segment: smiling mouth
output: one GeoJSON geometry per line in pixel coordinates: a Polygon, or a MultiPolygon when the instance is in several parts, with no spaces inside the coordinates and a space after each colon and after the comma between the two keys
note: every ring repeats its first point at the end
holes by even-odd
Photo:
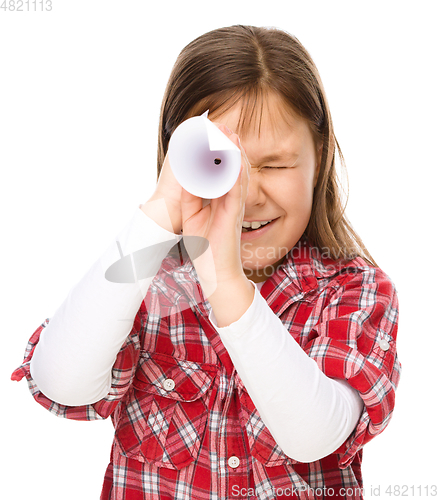
{"type": "Polygon", "coordinates": [[[270,224],[277,219],[272,219],[272,220],[261,222],[251,222],[253,223],[243,221],[242,232],[243,233],[256,231],[258,230],[265,227],[270,224]]]}

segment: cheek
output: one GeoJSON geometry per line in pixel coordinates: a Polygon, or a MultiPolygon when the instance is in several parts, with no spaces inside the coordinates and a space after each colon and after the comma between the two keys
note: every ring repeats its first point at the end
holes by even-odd
{"type": "Polygon", "coordinates": [[[277,183],[276,190],[277,196],[285,211],[290,215],[297,215],[297,216],[309,214],[312,206],[314,188],[313,183],[313,177],[306,172],[294,171],[293,170],[292,175],[286,176],[277,183]]]}

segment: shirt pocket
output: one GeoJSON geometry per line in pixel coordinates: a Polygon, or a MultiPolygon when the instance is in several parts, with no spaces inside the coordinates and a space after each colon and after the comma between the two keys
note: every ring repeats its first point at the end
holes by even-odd
{"type": "Polygon", "coordinates": [[[116,440],[124,456],[158,466],[173,469],[180,469],[188,465],[196,459],[200,448],[207,422],[210,391],[218,369],[216,365],[177,359],[168,355],[142,351],[139,365],[134,378],[131,398],[122,412],[116,428],[116,440]]]}

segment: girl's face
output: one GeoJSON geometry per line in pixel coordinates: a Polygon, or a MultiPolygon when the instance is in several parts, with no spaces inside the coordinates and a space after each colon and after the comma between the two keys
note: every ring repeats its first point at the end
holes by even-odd
{"type": "Polygon", "coordinates": [[[209,115],[209,119],[223,124],[239,135],[251,166],[248,195],[246,199],[243,227],[241,238],[241,259],[244,271],[248,278],[255,282],[266,280],[283,261],[285,256],[299,240],[304,232],[310,219],[313,197],[313,191],[316,184],[320,162],[320,148],[317,155],[313,138],[307,122],[290,111],[277,95],[270,93],[263,103],[262,114],[243,131],[237,130],[241,109],[240,102],[225,112],[209,115]],[[267,220],[271,222],[258,228],[259,223],[265,224],[267,220]],[[245,229],[250,225],[256,229],[245,229]]]}

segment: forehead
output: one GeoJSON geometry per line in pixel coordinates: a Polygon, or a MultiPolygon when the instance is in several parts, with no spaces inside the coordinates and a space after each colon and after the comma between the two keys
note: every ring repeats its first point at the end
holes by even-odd
{"type": "Polygon", "coordinates": [[[261,157],[281,157],[285,158],[296,157],[309,148],[313,148],[313,142],[312,135],[306,120],[297,115],[285,101],[276,94],[271,92],[257,98],[242,97],[235,105],[223,111],[225,107],[217,109],[214,113],[209,114],[209,119],[227,126],[241,138],[247,145],[251,145],[251,151],[247,151],[248,156],[261,157]]]}

